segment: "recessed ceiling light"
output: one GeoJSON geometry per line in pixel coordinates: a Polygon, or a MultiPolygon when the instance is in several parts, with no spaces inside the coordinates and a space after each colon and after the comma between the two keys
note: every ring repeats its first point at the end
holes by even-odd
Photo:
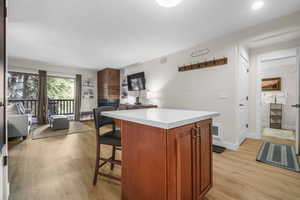
{"type": "Polygon", "coordinates": [[[181,3],[183,1],[181,0],[156,0],[159,5],[163,7],[174,7],[181,3]]]}
{"type": "Polygon", "coordinates": [[[264,2],[262,1],[257,1],[253,3],[252,8],[254,10],[258,10],[262,8],[263,8],[264,4],[264,2]]]}

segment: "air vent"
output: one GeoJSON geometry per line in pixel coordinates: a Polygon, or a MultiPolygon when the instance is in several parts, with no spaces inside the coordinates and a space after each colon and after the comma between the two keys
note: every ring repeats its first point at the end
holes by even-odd
{"type": "Polygon", "coordinates": [[[222,134],[221,129],[221,125],[223,124],[219,123],[213,123],[212,130],[212,134],[214,138],[219,138],[220,140],[221,136],[221,132],[222,134]]]}
{"type": "Polygon", "coordinates": [[[214,136],[219,137],[219,127],[215,126],[213,126],[212,129],[212,135],[214,136]]]}
{"type": "Polygon", "coordinates": [[[167,63],[167,57],[162,57],[160,60],[160,64],[164,64],[167,63]]]}

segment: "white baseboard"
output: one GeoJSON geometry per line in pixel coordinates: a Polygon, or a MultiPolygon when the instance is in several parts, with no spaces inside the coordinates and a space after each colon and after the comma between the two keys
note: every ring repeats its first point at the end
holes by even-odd
{"type": "Polygon", "coordinates": [[[6,199],[8,200],[10,195],[10,183],[8,183],[7,186],[6,199]]]}
{"type": "Polygon", "coordinates": [[[257,140],[261,139],[261,135],[257,135],[256,133],[248,133],[247,136],[247,138],[253,139],[257,139],[257,140]]]}
{"type": "Polygon", "coordinates": [[[223,142],[223,143],[227,149],[235,151],[239,149],[239,144],[235,143],[223,142]]]}
{"type": "Polygon", "coordinates": [[[247,136],[242,136],[241,138],[240,136],[239,145],[239,146],[246,140],[247,136]]]}
{"type": "Polygon", "coordinates": [[[219,139],[214,138],[213,140],[213,144],[216,145],[224,147],[227,149],[236,151],[237,149],[238,151],[239,145],[239,144],[230,143],[225,141],[222,141],[219,139]]]}
{"type": "Polygon", "coordinates": [[[220,146],[225,147],[222,143],[219,138],[217,138],[213,137],[213,144],[216,145],[220,146]]]}

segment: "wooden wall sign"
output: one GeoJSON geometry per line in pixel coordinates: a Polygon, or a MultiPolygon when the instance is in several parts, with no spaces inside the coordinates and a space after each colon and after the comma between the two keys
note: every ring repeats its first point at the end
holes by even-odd
{"type": "Polygon", "coordinates": [[[218,66],[228,64],[228,59],[229,58],[225,57],[224,58],[202,62],[201,63],[193,64],[185,66],[178,67],[178,71],[181,72],[188,71],[192,70],[205,68],[218,66]]]}

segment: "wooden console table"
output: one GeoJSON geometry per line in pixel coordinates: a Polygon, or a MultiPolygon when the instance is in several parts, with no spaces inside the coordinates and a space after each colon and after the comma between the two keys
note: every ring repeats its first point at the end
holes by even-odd
{"type": "Polygon", "coordinates": [[[120,104],[119,108],[123,109],[124,110],[139,109],[153,108],[157,108],[159,106],[155,105],[138,105],[124,104],[120,104]]]}

